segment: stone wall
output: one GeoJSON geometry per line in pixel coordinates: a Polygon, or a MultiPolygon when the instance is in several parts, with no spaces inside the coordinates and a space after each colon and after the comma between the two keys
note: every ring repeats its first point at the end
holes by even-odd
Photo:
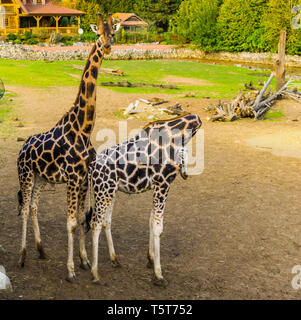
{"type": "MultiPolygon", "coordinates": [[[[277,59],[277,54],[265,53],[250,53],[246,52],[236,53],[223,52],[211,53],[205,53],[199,50],[194,50],[183,48],[156,49],[148,50],[136,48],[132,48],[128,46],[122,49],[116,49],[112,50],[111,54],[107,55],[105,59],[112,60],[134,60],[157,59],[203,59],[217,61],[228,61],[246,63],[251,63],[271,65],[277,59]]],[[[6,59],[25,60],[45,60],[49,61],[62,60],[85,60],[89,53],[89,48],[85,47],[79,48],[81,47],[60,47],[59,50],[48,50],[49,47],[41,48],[36,48],[24,45],[13,44],[2,42],[0,45],[0,58],[6,59]]],[[[301,67],[301,56],[292,56],[286,55],[286,66],[293,67],[301,67]]]]}

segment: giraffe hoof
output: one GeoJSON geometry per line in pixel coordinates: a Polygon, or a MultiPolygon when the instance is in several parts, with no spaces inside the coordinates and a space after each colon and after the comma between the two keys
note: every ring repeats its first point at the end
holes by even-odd
{"type": "Polygon", "coordinates": [[[18,262],[18,266],[19,268],[23,268],[25,264],[26,253],[26,249],[23,249],[21,252],[21,254],[18,262]]]}
{"type": "Polygon", "coordinates": [[[80,267],[81,269],[86,270],[86,271],[91,269],[91,266],[88,260],[86,263],[81,262],[80,267]]]}
{"type": "Polygon", "coordinates": [[[161,279],[159,279],[155,277],[153,280],[153,284],[157,286],[163,287],[167,287],[168,283],[168,281],[163,278],[161,279]]]}
{"type": "Polygon", "coordinates": [[[47,255],[46,255],[41,243],[38,243],[37,245],[37,249],[39,253],[39,259],[44,260],[48,259],[47,258],[47,255]]]}
{"type": "Polygon", "coordinates": [[[112,265],[114,268],[118,268],[122,266],[121,265],[117,259],[111,261],[112,265]]]}
{"type": "Polygon", "coordinates": [[[92,283],[96,285],[100,285],[101,284],[100,279],[94,278],[92,279],[92,283]]]}
{"type": "Polygon", "coordinates": [[[76,279],[75,274],[74,276],[68,277],[67,276],[66,281],[68,281],[68,282],[73,284],[76,283],[76,279]]]}
{"type": "Polygon", "coordinates": [[[42,260],[47,260],[47,256],[44,251],[40,251],[39,254],[39,259],[42,260]]]}

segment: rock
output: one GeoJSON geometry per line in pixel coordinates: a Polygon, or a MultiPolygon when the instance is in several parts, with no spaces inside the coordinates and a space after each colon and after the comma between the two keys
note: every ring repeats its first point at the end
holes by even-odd
{"type": "MultiPolygon", "coordinates": [[[[272,65],[274,61],[278,58],[278,54],[262,53],[250,53],[246,52],[234,53],[225,52],[213,53],[206,53],[200,50],[195,50],[187,48],[177,48],[173,47],[168,49],[162,49],[159,47],[155,49],[139,49],[139,46],[127,46],[122,49],[114,49],[109,55],[105,55],[107,60],[139,60],[172,59],[206,59],[220,61],[240,61],[244,63],[256,63],[272,65]]],[[[63,60],[67,61],[72,60],[86,60],[89,54],[91,46],[88,43],[87,48],[83,47],[80,49],[76,49],[79,47],[69,47],[65,50],[51,51],[46,51],[42,49],[35,50],[30,46],[19,44],[14,44],[6,42],[1,42],[0,38],[0,59],[27,60],[43,60],[54,61],[63,60]]],[[[292,67],[299,67],[300,65],[301,57],[296,55],[292,56],[286,55],[286,65],[292,67]]],[[[235,66],[243,67],[242,63],[235,66]]],[[[45,45],[46,47],[50,45],[45,45]]]]}
{"type": "Polygon", "coordinates": [[[195,97],[195,94],[190,92],[186,94],[185,97],[195,97]]]}
{"type": "Polygon", "coordinates": [[[19,137],[18,136],[17,141],[25,141],[25,138],[21,137],[19,137]]]}
{"type": "Polygon", "coordinates": [[[7,290],[11,292],[13,291],[11,283],[9,278],[7,277],[5,269],[1,264],[0,266],[0,290],[7,290]]]}
{"type": "Polygon", "coordinates": [[[60,32],[57,33],[53,31],[50,36],[49,43],[52,44],[56,44],[62,40],[62,36],[61,36],[60,32]]]}

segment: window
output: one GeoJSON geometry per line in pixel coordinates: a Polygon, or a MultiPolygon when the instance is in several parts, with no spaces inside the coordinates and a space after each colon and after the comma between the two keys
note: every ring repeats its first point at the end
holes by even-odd
{"type": "Polygon", "coordinates": [[[0,29],[5,29],[6,24],[5,21],[6,23],[5,19],[6,21],[5,8],[2,6],[0,6],[0,29]]]}

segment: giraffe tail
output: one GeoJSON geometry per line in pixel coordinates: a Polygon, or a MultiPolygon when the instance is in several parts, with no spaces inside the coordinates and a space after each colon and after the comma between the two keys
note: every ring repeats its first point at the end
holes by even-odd
{"type": "Polygon", "coordinates": [[[92,218],[93,210],[91,206],[89,209],[89,210],[86,211],[86,216],[85,214],[86,218],[85,223],[86,229],[86,233],[89,232],[90,228],[90,222],[92,218]]]}
{"type": "Polygon", "coordinates": [[[18,210],[18,215],[22,214],[21,213],[21,207],[23,203],[23,199],[22,192],[23,191],[19,190],[17,195],[18,197],[18,205],[19,203],[18,210]]]}

